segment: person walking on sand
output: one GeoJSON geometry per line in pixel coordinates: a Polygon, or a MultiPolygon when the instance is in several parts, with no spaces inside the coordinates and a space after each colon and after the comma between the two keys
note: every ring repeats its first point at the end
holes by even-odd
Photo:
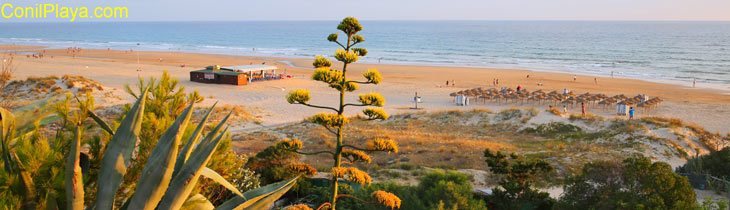
{"type": "Polygon", "coordinates": [[[574,82],[577,81],[577,76],[575,74],[573,77],[574,82]]]}
{"type": "Polygon", "coordinates": [[[447,79],[446,83],[446,87],[450,86],[449,85],[449,81],[447,79]]]}
{"type": "Polygon", "coordinates": [[[582,102],[581,101],[582,116],[583,117],[587,116],[586,115],[586,107],[584,103],[582,102]]]}
{"type": "Polygon", "coordinates": [[[567,107],[565,104],[563,108],[563,113],[566,114],[567,114],[567,107]]]}
{"type": "Polygon", "coordinates": [[[496,79],[496,84],[498,87],[499,83],[499,79],[496,79]]]}
{"type": "Polygon", "coordinates": [[[634,116],[634,111],[633,107],[630,107],[629,114],[629,120],[633,120],[634,116]]]}

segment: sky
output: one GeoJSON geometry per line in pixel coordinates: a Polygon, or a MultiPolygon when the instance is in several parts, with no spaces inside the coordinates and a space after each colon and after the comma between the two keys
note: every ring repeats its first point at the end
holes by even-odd
{"type": "MultiPolygon", "coordinates": [[[[192,20],[205,21],[225,20],[229,21],[246,20],[338,20],[348,16],[352,16],[362,20],[687,20],[691,21],[702,20],[713,20],[730,21],[730,0],[363,0],[357,1],[345,0],[167,0],[5,0],[1,4],[10,3],[16,6],[31,6],[37,3],[49,3],[72,7],[121,6],[127,7],[129,11],[129,18],[113,21],[188,21],[192,20]]],[[[58,21],[53,19],[10,19],[0,18],[0,22],[15,21],[25,22],[58,21]]],[[[110,21],[96,19],[92,21],[110,21]]]]}

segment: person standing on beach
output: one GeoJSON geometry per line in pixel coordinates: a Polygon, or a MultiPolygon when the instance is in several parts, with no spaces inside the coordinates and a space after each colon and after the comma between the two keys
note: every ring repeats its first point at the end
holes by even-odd
{"type": "Polygon", "coordinates": [[[447,79],[446,83],[446,87],[450,86],[449,85],[449,81],[447,79]]]}
{"type": "Polygon", "coordinates": [[[493,86],[496,86],[496,79],[493,78],[493,86]]]}
{"type": "Polygon", "coordinates": [[[499,85],[499,79],[496,79],[496,85],[499,85]]]}
{"type": "Polygon", "coordinates": [[[452,87],[455,87],[455,80],[453,80],[451,81],[452,87]]]}
{"type": "Polygon", "coordinates": [[[567,114],[567,107],[565,104],[563,108],[563,113],[566,114],[567,114]]]}
{"type": "Polygon", "coordinates": [[[614,71],[611,71],[611,78],[614,78],[614,71]]]}
{"type": "Polygon", "coordinates": [[[573,77],[574,82],[577,81],[577,76],[575,74],[573,77]]]}
{"type": "Polygon", "coordinates": [[[587,116],[586,115],[586,107],[584,103],[582,102],[581,101],[582,116],[583,117],[587,116]]]}
{"type": "Polygon", "coordinates": [[[693,81],[693,88],[697,87],[696,86],[696,78],[694,78],[693,81]]]}
{"type": "Polygon", "coordinates": [[[633,120],[634,116],[634,111],[633,107],[630,107],[629,114],[629,120],[633,120]]]}
{"type": "Polygon", "coordinates": [[[594,81],[597,86],[597,78],[594,78],[594,81]]]}
{"type": "Polygon", "coordinates": [[[518,92],[522,89],[522,88],[519,84],[516,89],[518,92]]]}

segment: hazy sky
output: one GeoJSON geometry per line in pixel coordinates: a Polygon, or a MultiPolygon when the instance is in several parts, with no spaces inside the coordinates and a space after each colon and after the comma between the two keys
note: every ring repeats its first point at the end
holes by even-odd
{"type": "MultiPolygon", "coordinates": [[[[730,0],[362,0],[356,1],[346,0],[170,0],[8,0],[0,4],[8,2],[16,5],[32,5],[38,3],[50,3],[76,7],[81,6],[91,7],[100,6],[126,6],[129,10],[129,21],[211,20],[335,20],[348,16],[352,16],[365,20],[730,20],[730,0]]],[[[25,22],[30,21],[36,22],[41,20],[35,19],[26,19],[25,22]]],[[[3,23],[8,19],[0,18],[3,23]]]]}

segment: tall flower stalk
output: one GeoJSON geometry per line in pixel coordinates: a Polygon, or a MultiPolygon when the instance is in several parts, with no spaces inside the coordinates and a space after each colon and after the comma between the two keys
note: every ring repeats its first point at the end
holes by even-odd
{"type": "MultiPolygon", "coordinates": [[[[372,182],[369,175],[355,167],[346,167],[342,165],[353,165],[357,163],[370,163],[371,159],[365,152],[376,152],[380,151],[397,152],[397,147],[393,140],[385,139],[373,139],[364,148],[349,144],[345,144],[343,140],[344,134],[344,126],[352,120],[344,116],[345,108],[350,107],[369,107],[362,110],[366,120],[388,120],[388,114],[381,108],[386,100],[378,93],[369,93],[359,94],[358,103],[345,103],[345,93],[356,91],[360,84],[379,84],[382,80],[380,73],[375,69],[369,69],[362,74],[366,81],[351,80],[347,78],[347,69],[348,65],[357,61],[361,57],[366,56],[368,51],[364,48],[353,47],[365,41],[363,37],[357,34],[363,29],[356,18],[348,17],[341,21],[337,28],[346,35],[346,40],[342,41],[338,40],[340,34],[336,33],[328,35],[327,40],[340,46],[342,48],[335,51],[334,58],[343,63],[341,70],[333,69],[331,61],[322,56],[316,56],[313,65],[316,69],[312,76],[313,80],[324,82],[330,87],[339,91],[339,105],[335,107],[322,106],[309,103],[311,97],[309,91],[305,89],[292,90],[287,96],[287,101],[292,104],[297,104],[327,110],[312,116],[309,120],[322,126],[336,136],[336,145],[333,151],[322,151],[310,153],[299,152],[301,146],[292,149],[301,154],[330,154],[333,159],[331,192],[332,196],[329,203],[323,204],[334,210],[338,199],[347,196],[338,194],[338,184],[341,179],[364,185],[372,182]]],[[[393,195],[397,202],[381,202],[381,204],[400,204],[400,200],[393,195]]],[[[401,205],[385,205],[392,208],[397,208],[401,205]]]]}

